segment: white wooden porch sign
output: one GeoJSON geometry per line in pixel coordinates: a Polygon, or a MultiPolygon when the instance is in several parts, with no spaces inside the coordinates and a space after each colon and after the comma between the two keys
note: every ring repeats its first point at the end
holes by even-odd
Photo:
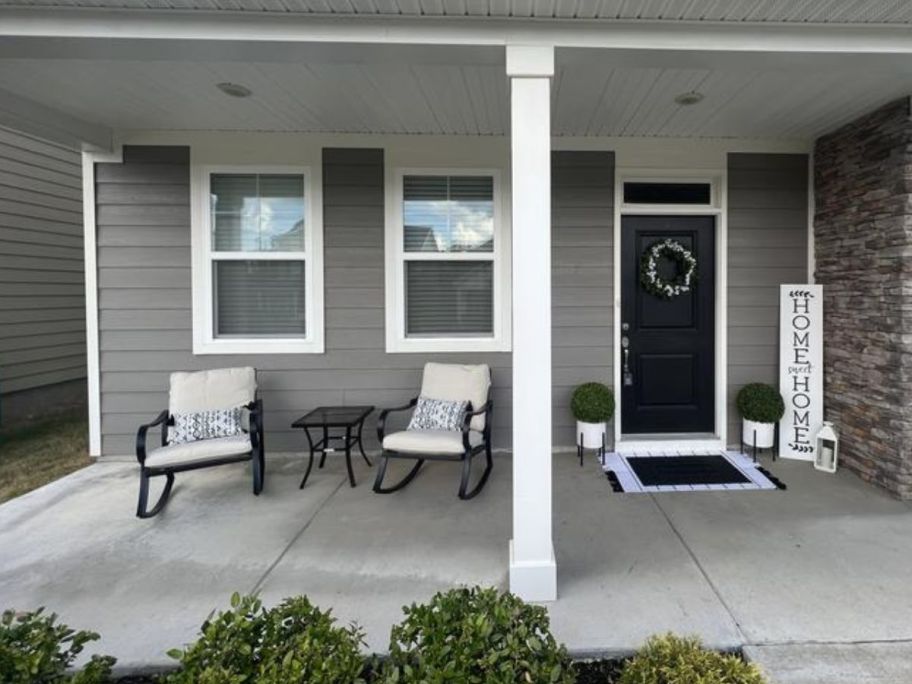
{"type": "Polygon", "coordinates": [[[823,322],[822,285],[797,284],[780,286],[780,390],[785,402],[785,412],[780,424],[779,452],[782,457],[810,461],[814,459],[815,437],[823,422],[823,322]]]}

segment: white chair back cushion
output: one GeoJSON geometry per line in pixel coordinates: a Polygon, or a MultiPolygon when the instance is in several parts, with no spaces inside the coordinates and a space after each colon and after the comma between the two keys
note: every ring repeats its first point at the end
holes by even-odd
{"type": "Polygon", "coordinates": [[[180,413],[191,413],[212,410],[236,408],[254,402],[256,391],[256,370],[251,367],[240,367],[193,372],[177,372],[170,375],[169,410],[171,414],[180,413]]]}
{"type": "MultiPolygon", "coordinates": [[[[486,403],[490,381],[490,370],[486,364],[471,365],[444,364],[429,362],[424,367],[421,395],[429,398],[450,401],[466,400],[471,402],[473,411],[480,409],[486,403]]],[[[470,428],[481,432],[485,426],[485,415],[477,415],[471,419],[470,428]]]]}

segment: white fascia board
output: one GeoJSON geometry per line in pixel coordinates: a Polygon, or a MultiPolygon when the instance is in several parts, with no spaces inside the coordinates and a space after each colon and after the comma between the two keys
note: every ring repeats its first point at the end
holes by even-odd
{"type": "Polygon", "coordinates": [[[82,151],[83,228],[84,246],[86,336],[87,358],[87,398],[89,433],[89,455],[93,457],[101,456],[101,408],[98,285],[95,164],[103,162],[122,163],[122,149],[119,148],[110,153],[82,151]]]}
{"type": "Polygon", "coordinates": [[[54,142],[78,149],[88,147],[107,151],[112,149],[112,130],[104,126],[88,122],[5,90],[0,90],[0,124],[54,142]]]}
{"type": "Polygon", "coordinates": [[[776,23],[675,22],[626,21],[536,20],[481,18],[382,17],[290,15],[286,13],[114,10],[86,8],[16,8],[0,10],[0,37],[200,40],[211,41],[332,42],[382,44],[536,46],[661,50],[753,52],[903,54],[912,53],[912,34],[908,26],[876,24],[837,25],[776,23]]]}

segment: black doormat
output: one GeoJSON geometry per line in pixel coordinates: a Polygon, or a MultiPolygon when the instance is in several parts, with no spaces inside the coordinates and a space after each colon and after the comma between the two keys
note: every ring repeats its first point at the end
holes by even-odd
{"type": "Polygon", "coordinates": [[[752,482],[723,455],[701,455],[699,456],[636,457],[627,457],[627,461],[643,486],[710,485],[739,484],[752,482]]]}

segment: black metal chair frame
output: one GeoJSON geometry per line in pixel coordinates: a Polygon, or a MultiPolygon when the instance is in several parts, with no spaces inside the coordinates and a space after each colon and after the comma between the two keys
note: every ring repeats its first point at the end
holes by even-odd
{"type": "MultiPolygon", "coordinates": [[[[485,404],[475,411],[469,402],[461,430],[464,451],[460,454],[442,454],[411,452],[405,452],[383,449],[373,488],[374,492],[384,494],[395,492],[407,486],[415,477],[426,460],[463,462],[462,475],[458,493],[459,499],[468,500],[476,496],[485,486],[493,466],[491,439],[491,427],[493,408],[489,387],[485,404]],[[384,488],[383,483],[389,459],[413,460],[418,461],[398,483],[384,488]],[[470,427],[473,416],[485,415],[485,424],[482,434],[482,443],[472,446],[469,441],[470,427]],[[476,485],[469,491],[469,485],[473,458],[484,452],[486,460],[485,469],[476,485]]],[[[379,416],[377,432],[380,444],[384,441],[387,417],[391,413],[405,411],[415,408],[418,400],[417,395],[403,406],[382,410],[379,416]]]]}
{"type": "Polygon", "coordinates": [[[168,427],[174,425],[174,419],[168,410],[162,411],[152,422],[140,426],[136,439],[136,453],[140,468],[140,486],[137,510],[137,518],[151,518],[161,512],[169,498],[176,473],[246,461],[252,461],[253,485],[253,493],[259,496],[264,486],[265,467],[262,399],[258,398],[245,406],[249,411],[249,428],[252,450],[246,453],[223,457],[206,458],[178,464],[157,466],[145,466],[147,452],[147,431],[153,427],[161,425],[161,446],[167,446],[168,427]],[[166,480],[164,488],[159,498],[152,508],[148,507],[149,486],[150,478],[164,476],[166,480]]]}

